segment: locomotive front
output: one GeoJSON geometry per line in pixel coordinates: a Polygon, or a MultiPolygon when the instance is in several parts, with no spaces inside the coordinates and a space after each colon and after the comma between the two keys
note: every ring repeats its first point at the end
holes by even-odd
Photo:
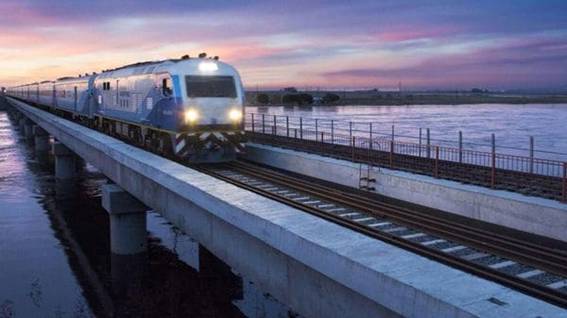
{"type": "Polygon", "coordinates": [[[213,59],[189,59],[175,65],[171,73],[175,95],[181,98],[182,110],[179,114],[182,124],[175,140],[175,151],[178,156],[186,157],[193,162],[214,162],[234,160],[237,154],[243,150],[244,140],[243,122],[244,102],[244,92],[242,83],[238,72],[231,66],[213,59]]]}

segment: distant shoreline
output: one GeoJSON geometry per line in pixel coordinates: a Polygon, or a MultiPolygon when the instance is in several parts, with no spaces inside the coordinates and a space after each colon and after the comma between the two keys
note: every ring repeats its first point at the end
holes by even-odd
{"type": "MultiPolygon", "coordinates": [[[[488,94],[468,94],[462,93],[456,94],[410,93],[405,94],[393,93],[346,92],[338,93],[341,98],[335,102],[327,104],[305,104],[301,106],[391,106],[432,105],[460,105],[483,104],[507,104],[514,105],[537,104],[567,104],[567,95],[510,95],[488,94]]],[[[268,104],[260,104],[255,101],[256,93],[251,93],[247,94],[247,104],[251,106],[295,106],[290,104],[286,105],[281,103],[281,96],[286,93],[278,92],[263,93],[268,94],[274,103],[268,104]]],[[[306,92],[314,95],[320,97],[321,93],[306,92]]]]}

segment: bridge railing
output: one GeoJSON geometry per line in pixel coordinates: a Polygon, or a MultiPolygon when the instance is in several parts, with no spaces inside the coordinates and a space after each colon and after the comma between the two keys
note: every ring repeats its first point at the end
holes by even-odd
{"type": "Polygon", "coordinates": [[[419,142],[397,140],[395,134],[387,135],[373,131],[371,124],[369,130],[355,129],[356,124],[336,121],[324,121],[308,118],[249,113],[246,117],[245,129],[258,139],[268,140],[274,143],[351,159],[358,162],[367,162],[381,166],[416,172],[437,177],[482,184],[495,188],[520,187],[528,188],[530,193],[541,192],[543,196],[567,201],[567,162],[541,158],[526,156],[497,152],[494,143],[494,136],[491,152],[464,148],[460,142],[458,148],[439,144],[429,138],[419,139],[419,142]]]}

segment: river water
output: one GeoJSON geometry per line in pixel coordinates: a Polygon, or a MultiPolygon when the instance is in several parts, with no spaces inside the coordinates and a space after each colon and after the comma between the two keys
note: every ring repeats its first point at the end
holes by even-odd
{"type": "Polygon", "coordinates": [[[392,125],[394,125],[396,140],[417,142],[420,127],[424,136],[426,127],[430,129],[432,143],[450,146],[456,146],[458,139],[458,132],[462,130],[465,149],[489,150],[491,146],[491,134],[495,134],[497,151],[525,156],[529,155],[529,137],[533,135],[536,157],[567,161],[567,104],[552,105],[548,104],[511,105],[503,104],[480,104],[478,105],[426,105],[404,106],[335,106],[291,107],[246,107],[247,120],[251,119],[249,113],[265,114],[267,123],[272,120],[271,115],[276,115],[322,119],[318,124],[327,126],[330,120],[341,121],[343,129],[351,121],[361,123],[355,126],[362,130],[368,130],[368,123],[373,123],[373,129],[376,135],[391,136],[392,125]]]}
{"type": "Polygon", "coordinates": [[[100,186],[108,181],[88,163],[82,170],[78,179],[70,183],[57,182],[53,176],[53,158],[45,155],[36,155],[31,147],[22,138],[5,112],[0,111],[0,318],[15,317],[103,317],[112,311],[121,317],[286,317],[294,315],[289,309],[255,287],[254,283],[234,272],[231,268],[188,236],[181,233],[155,212],[148,213],[148,254],[131,267],[141,271],[142,279],[134,285],[118,280],[112,274],[119,271],[109,249],[109,227],[107,214],[101,206],[100,186]]]}

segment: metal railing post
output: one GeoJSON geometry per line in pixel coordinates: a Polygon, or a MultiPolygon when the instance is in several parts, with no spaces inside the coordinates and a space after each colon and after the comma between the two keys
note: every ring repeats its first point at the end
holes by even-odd
{"type": "Polygon", "coordinates": [[[301,116],[300,119],[300,139],[303,139],[303,120],[301,116]]]}
{"type": "Polygon", "coordinates": [[[277,122],[276,115],[273,115],[273,134],[276,135],[277,135],[277,122]]]}
{"type": "Polygon", "coordinates": [[[394,166],[393,160],[394,150],[394,142],[392,141],[390,141],[390,152],[389,156],[390,166],[392,169],[394,166]]]}
{"type": "Polygon", "coordinates": [[[315,141],[317,141],[318,137],[318,120],[316,117],[315,122],[315,141]]]}
{"type": "Polygon", "coordinates": [[[440,150],[438,145],[436,145],[435,148],[435,163],[434,174],[435,178],[438,178],[439,174],[439,150],[440,150]]]}
{"type": "Polygon", "coordinates": [[[430,130],[428,127],[426,130],[426,139],[427,147],[426,151],[427,153],[427,158],[429,158],[431,157],[431,153],[430,149],[431,145],[430,138],[430,130]]]}
{"type": "Polygon", "coordinates": [[[264,135],[265,131],[265,114],[262,114],[262,132],[264,135]]]}
{"type": "Polygon", "coordinates": [[[255,124],[254,113],[251,113],[251,125],[252,131],[254,134],[255,130],[255,124]]]}
{"type": "Polygon", "coordinates": [[[529,141],[530,139],[529,151],[530,161],[529,172],[532,173],[533,173],[534,169],[534,137],[532,136],[531,135],[529,141]]]}
{"type": "Polygon", "coordinates": [[[286,116],[286,136],[289,137],[290,137],[289,119],[289,116],[286,116]]]}
{"type": "Polygon", "coordinates": [[[331,120],[331,144],[334,144],[334,120],[331,120]]]}
{"type": "Polygon", "coordinates": [[[351,138],[352,140],[353,134],[353,125],[352,121],[349,121],[349,138],[351,138]]]}
{"type": "Polygon", "coordinates": [[[355,160],[355,136],[352,136],[351,140],[352,144],[351,146],[352,152],[352,162],[356,161],[355,160]]]}
{"type": "Polygon", "coordinates": [[[495,138],[495,134],[492,134],[491,137],[492,150],[491,171],[491,188],[494,188],[495,184],[496,172],[496,149],[495,138]]]}
{"type": "Polygon", "coordinates": [[[418,150],[419,154],[419,157],[421,157],[422,153],[422,128],[419,128],[419,152],[418,150]]]}
{"type": "Polygon", "coordinates": [[[458,145],[459,149],[459,163],[462,163],[463,151],[463,140],[462,131],[459,131],[458,145]]]}
{"type": "Polygon", "coordinates": [[[393,143],[395,140],[395,127],[396,126],[392,125],[391,130],[391,139],[393,143]]]}
{"type": "Polygon", "coordinates": [[[294,138],[297,139],[297,128],[294,128],[294,138]]]}
{"type": "Polygon", "coordinates": [[[563,165],[563,179],[562,196],[562,200],[563,202],[567,202],[567,162],[564,162],[563,165]]]}
{"type": "Polygon", "coordinates": [[[371,122],[369,125],[369,149],[372,150],[373,146],[373,125],[371,122]]]}

